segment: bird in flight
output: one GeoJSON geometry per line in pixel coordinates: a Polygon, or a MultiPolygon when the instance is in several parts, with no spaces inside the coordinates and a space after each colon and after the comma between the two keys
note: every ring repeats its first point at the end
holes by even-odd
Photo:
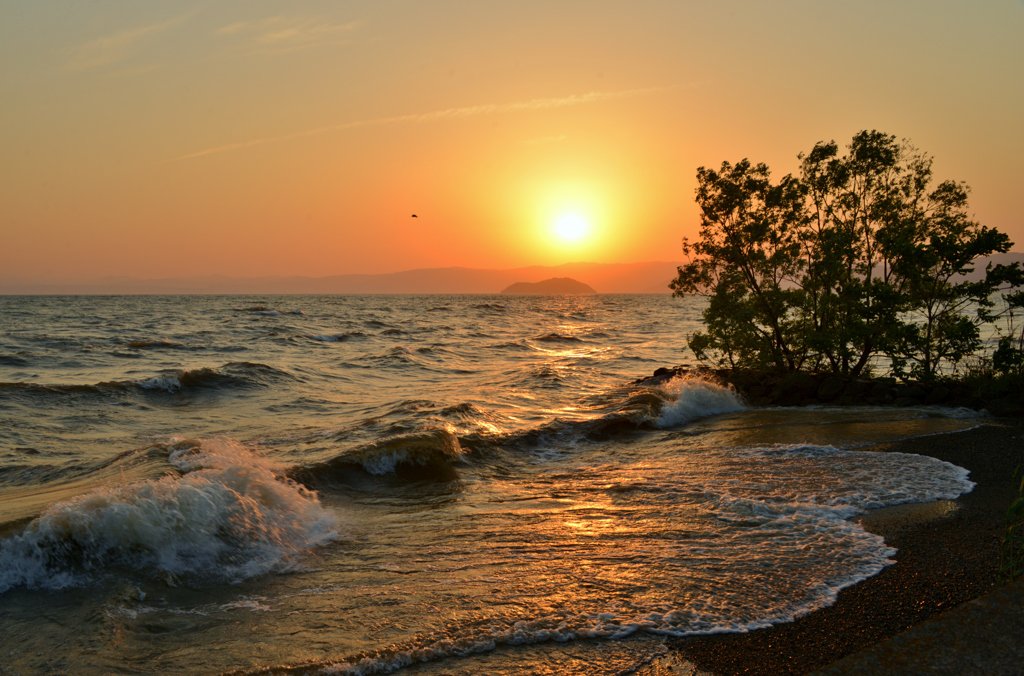
{"type": "Polygon", "coordinates": [[[412,214],[411,218],[417,218],[418,216],[416,214],[412,214]]]}

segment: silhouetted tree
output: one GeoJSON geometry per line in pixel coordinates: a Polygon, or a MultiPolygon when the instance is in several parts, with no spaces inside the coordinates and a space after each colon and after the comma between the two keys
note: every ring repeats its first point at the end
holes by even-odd
{"type": "Polygon", "coordinates": [[[1010,250],[1011,241],[1003,234],[975,223],[967,214],[967,186],[948,180],[931,191],[931,159],[908,143],[876,131],[855,134],[844,156],[834,141],[817,143],[801,160],[799,179],[788,175],[774,184],[765,165],[723,163],[719,171],[698,168],[696,198],[701,210],[700,238],[694,245],[684,240],[684,251],[691,260],[670,285],[676,295],[701,292],[710,298],[704,314],[705,330],[689,337],[689,346],[700,359],[724,365],[820,370],[855,376],[863,373],[875,356],[886,355],[897,373],[909,372],[920,378],[934,377],[942,363],[955,363],[980,347],[980,323],[992,320],[990,295],[997,287],[1024,283],[1019,265],[989,268],[983,281],[969,282],[963,278],[977,257],[1010,250]]]}
{"type": "Polygon", "coordinates": [[[689,265],[679,268],[679,277],[669,285],[679,295],[707,290],[710,297],[708,310],[704,314],[707,333],[699,332],[690,338],[690,345],[699,358],[725,361],[733,366],[766,364],[789,369],[799,368],[805,357],[801,341],[796,339],[789,311],[794,303],[793,295],[798,292],[784,285],[798,270],[800,261],[797,255],[799,247],[793,222],[801,207],[802,194],[798,181],[787,175],[777,185],[771,182],[768,168],[762,164],[754,166],[744,159],[734,166],[725,161],[718,172],[702,167],[697,170],[697,201],[701,209],[700,240],[693,245],[684,239],[684,253],[697,256],[689,265]]]}

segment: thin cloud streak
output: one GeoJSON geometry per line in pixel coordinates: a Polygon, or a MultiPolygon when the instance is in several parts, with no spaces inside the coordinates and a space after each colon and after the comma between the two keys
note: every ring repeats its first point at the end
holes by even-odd
{"type": "Polygon", "coordinates": [[[191,12],[164,22],[122,31],[87,42],[81,46],[66,67],[71,71],[80,71],[107,65],[117,62],[133,54],[133,48],[145,37],[172,27],[181,23],[194,16],[195,12],[191,12]]]}
{"type": "Polygon", "coordinates": [[[331,44],[343,44],[349,41],[345,36],[359,29],[364,23],[358,20],[340,24],[319,20],[276,16],[254,22],[238,22],[222,27],[214,32],[219,36],[228,36],[253,48],[247,55],[279,54],[331,44]]]}
{"type": "Polygon", "coordinates": [[[639,96],[669,90],[677,85],[670,86],[628,90],[613,92],[591,92],[581,95],[571,95],[566,97],[542,99],[534,99],[529,101],[504,104],[490,104],[466,107],[458,107],[418,114],[410,114],[345,123],[278,136],[225,145],[211,148],[178,157],[169,161],[179,161],[246,148],[258,145],[300,138],[329,132],[346,130],[360,127],[404,123],[422,123],[440,120],[485,115],[549,109],[588,104],[613,99],[639,96]]]}

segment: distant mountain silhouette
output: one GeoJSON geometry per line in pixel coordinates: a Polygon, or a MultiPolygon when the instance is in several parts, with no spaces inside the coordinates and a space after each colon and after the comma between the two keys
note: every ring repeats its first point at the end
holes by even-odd
{"type": "Polygon", "coordinates": [[[142,279],[126,277],[108,277],[86,281],[46,281],[21,279],[0,275],[0,294],[496,294],[514,282],[536,282],[555,277],[571,277],[605,293],[624,294],[670,293],[668,282],[675,278],[678,262],[664,261],[620,264],[572,263],[556,266],[535,266],[511,269],[477,269],[461,267],[419,269],[385,274],[351,274],[323,277],[272,277],[242,278],[217,275],[185,278],[142,279]]]}
{"type": "MultiPolygon", "coordinates": [[[[537,282],[555,277],[569,277],[599,290],[603,294],[631,294],[670,293],[668,283],[676,277],[678,262],[659,261],[623,264],[573,263],[556,266],[535,266],[511,269],[479,269],[460,267],[420,269],[384,274],[351,274],[323,277],[267,277],[243,278],[218,275],[184,278],[142,279],[126,277],[108,277],[90,280],[44,280],[17,278],[0,274],[0,294],[495,294],[515,282],[537,282]]],[[[972,278],[981,275],[988,260],[999,263],[1024,262],[1024,253],[1012,252],[978,260],[972,278]]]]}
{"type": "Polygon", "coordinates": [[[998,253],[985,257],[981,257],[973,261],[974,271],[964,276],[966,280],[976,281],[984,280],[986,267],[990,262],[993,266],[998,265],[1011,265],[1014,263],[1020,263],[1024,268],[1024,253],[1016,252],[1009,252],[1007,253],[998,253]]]}
{"type": "Polygon", "coordinates": [[[597,293],[591,286],[567,277],[549,279],[538,282],[517,282],[505,288],[501,293],[521,295],[529,294],[542,295],[584,295],[597,293]]]}

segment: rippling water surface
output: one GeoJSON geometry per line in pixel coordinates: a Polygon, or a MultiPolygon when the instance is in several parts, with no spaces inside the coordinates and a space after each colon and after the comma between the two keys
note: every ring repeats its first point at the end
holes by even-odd
{"type": "Polygon", "coordinates": [[[419,296],[143,297],[0,297],[0,646],[8,667],[24,674],[61,673],[377,673],[614,674],[632,672],[660,653],[664,636],[748,629],[786,620],[832,602],[837,591],[887,566],[894,551],[848,518],[872,507],[957,497],[972,487],[964,470],[929,458],[865,450],[877,442],[964,429],[974,424],[965,412],[936,409],[750,409],[731,392],[695,379],[648,387],[628,384],[658,367],[685,362],[684,336],[699,327],[699,302],[658,296],[531,297],[419,296]]]}

